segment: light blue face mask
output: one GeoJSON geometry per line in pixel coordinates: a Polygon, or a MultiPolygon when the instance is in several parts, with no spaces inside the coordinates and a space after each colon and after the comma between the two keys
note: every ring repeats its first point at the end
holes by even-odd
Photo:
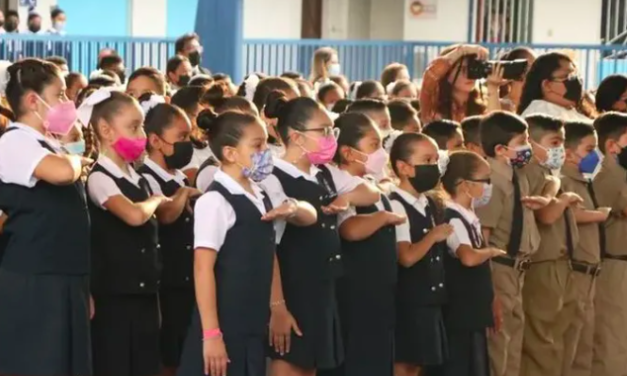
{"type": "Polygon", "coordinates": [[[474,208],[478,208],[484,206],[488,204],[491,198],[493,189],[493,185],[488,183],[484,183],[483,188],[483,193],[481,197],[475,198],[472,199],[473,206],[474,208]]]}
{"type": "Polygon", "coordinates": [[[70,154],[78,155],[82,155],[84,154],[86,149],[85,142],[84,140],[65,144],[64,147],[70,154]]]}
{"type": "Polygon", "coordinates": [[[341,65],[338,63],[333,63],[335,64],[330,64],[327,68],[328,73],[332,76],[341,74],[341,65]]]}

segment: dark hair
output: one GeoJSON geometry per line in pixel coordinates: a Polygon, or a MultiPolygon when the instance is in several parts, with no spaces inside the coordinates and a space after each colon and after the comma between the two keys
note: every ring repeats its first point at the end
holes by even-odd
{"type": "Polygon", "coordinates": [[[183,52],[187,43],[193,40],[198,40],[199,42],[199,36],[195,33],[187,33],[177,39],[175,43],[175,51],[177,54],[183,52]]]}
{"type": "Polygon", "coordinates": [[[110,97],[95,105],[87,128],[84,128],[85,132],[86,148],[85,156],[86,155],[98,154],[98,144],[100,137],[97,125],[103,119],[108,122],[111,122],[114,116],[118,114],[121,108],[127,105],[131,105],[138,102],[132,97],[122,92],[112,91],[110,97]]]}
{"type": "Polygon", "coordinates": [[[68,88],[74,85],[74,83],[75,83],[83,77],[83,75],[79,72],[71,72],[65,77],[66,87],[68,87],[68,88]]]}
{"type": "Polygon", "coordinates": [[[28,14],[28,19],[27,19],[29,23],[34,19],[37,18],[41,18],[40,14],[35,12],[32,12],[28,14]]]}
{"type": "Polygon", "coordinates": [[[407,70],[407,66],[396,62],[395,62],[386,66],[382,72],[380,79],[382,85],[385,89],[391,83],[397,81],[398,74],[403,70],[407,70]]]}
{"type": "Polygon", "coordinates": [[[331,111],[335,113],[340,114],[346,112],[348,108],[353,102],[352,100],[348,99],[339,99],[334,105],[331,111]]]}
{"type": "Polygon", "coordinates": [[[197,86],[186,86],[177,91],[171,99],[171,104],[178,106],[182,109],[189,115],[193,113],[197,106],[203,104],[203,98],[207,90],[203,87],[197,86]]]}
{"type": "Polygon", "coordinates": [[[377,89],[381,89],[385,95],[385,90],[379,81],[369,80],[361,83],[358,88],[356,94],[356,99],[365,99],[369,98],[374,94],[377,89]]]}
{"type": "Polygon", "coordinates": [[[253,98],[253,102],[257,107],[260,112],[263,108],[265,104],[266,105],[269,94],[274,91],[289,91],[291,90],[298,94],[298,90],[288,79],[276,77],[267,77],[269,78],[262,79],[257,86],[253,98]]]}
{"type": "Polygon", "coordinates": [[[216,81],[231,81],[231,77],[228,74],[224,73],[216,73],[212,76],[215,82],[216,81]]]}
{"type": "Polygon", "coordinates": [[[341,90],[341,88],[336,84],[332,82],[326,84],[321,86],[318,91],[317,96],[318,101],[323,102],[327,94],[331,93],[334,90],[341,90]]]}
{"type": "Polygon", "coordinates": [[[116,79],[111,75],[107,73],[111,73],[108,71],[104,71],[102,75],[100,75],[97,77],[89,80],[87,85],[95,88],[115,86],[117,83],[116,79]]]}
{"type": "Polygon", "coordinates": [[[395,96],[398,96],[400,92],[406,89],[411,88],[415,88],[415,86],[411,81],[405,80],[400,80],[402,81],[397,81],[394,85],[392,89],[391,94],[395,96]]]}
{"type": "Polygon", "coordinates": [[[393,171],[399,177],[399,172],[397,166],[397,162],[400,161],[408,162],[414,151],[414,145],[417,143],[429,140],[432,138],[420,133],[403,133],[395,139],[390,152],[390,159],[393,171]]]}
{"type": "Polygon", "coordinates": [[[572,150],[577,148],[581,142],[583,138],[595,134],[595,130],[592,122],[578,121],[569,121],[564,124],[565,132],[565,147],[572,150]]]}
{"type": "Polygon", "coordinates": [[[13,17],[15,17],[19,19],[19,15],[18,11],[14,10],[10,10],[6,12],[6,18],[13,17]]]}
{"type": "Polygon", "coordinates": [[[218,114],[230,111],[237,111],[249,114],[253,116],[258,116],[259,114],[256,107],[252,103],[246,99],[242,97],[235,96],[226,98],[218,105],[214,107],[214,111],[218,114]]]}
{"type": "Polygon", "coordinates": [[[605,155],[605,145],[608,139],[616,141],[627,131],[627,114],[616,112],[606,112],[594,120],[593,124],[599,139],[599,148],[605,155]]]}
{"type": "Polygon", "coordinates": [[[387,106],[390,113],[391,119],[392,128],[402,131],[409,121],[414,117],[418,115],[418,112],[411,106],[407,100],[398,99],[388,102],[387,106]]]}
{"type": "Polygon", "coordinates": [[[470,151],[455,151],[449,155],[449,161],[445,172],[441,179],[442,185],[445,191],[451,196],[455,196],[457,186],[464,180],[470,180],[474,178],[477,171],[481,165],[488,163],[479,155],[470,151]]]}
{"type": "Polygon", "coordinates": [[[300,79],[304,77],[300,74],[300,73],[292,71],[286,71],[280,75],[280,77],[287,78],[294,80],[300,79]]]}
{"type": "Polygon", "coordinates": [[[123,64],[123,60],[119,55],[115,54],[114,54],[103,57],[98,64],[98,69],[100,69],[105,70],[110,69],[119,64],[123,64]]]}
{"type": "Polygon", "coordinates": [[[177,55],[168,60],[166,67],[166,73],[174,73],[180,66],[180,65],[186,61],[189,61],[189,59],[183,56],[177,55]]]}
{"type": "Polygon", "coordinates": [[[227,89],[224,85],[218,84],[214,84],[206,90],[203,96],[203,100],[207,103],[213,108],[214,108],[220,105],[229,97],[229,92],[228,94],[227,89]]]}
{"type": "Polygon", "coordinates": [[[424,126],[421,132],[435,140],[438,145],[439,149],[443,150],[447,150],[447,143],[454,135],[458,134],[460,127],[459,123],[451,120],[444,119],[440,120],[436,120],[424,126]]]}
{"type": "Polygon", "coordinates": [[[373,99],[362,99],[355,101],[349,105],[346,111],[349,112],[357,112],[361,113],[378,112],[385,111],[387,107],[385,103],[379,100],[373,99]]]}
{"type": "Polygon", "coordinates": [[[341,152],[341,146],[347,146],[359,150],[357,145],[367,132],[376,128],[371,119],[365,115],[360,113],[348,113],[340,115],[334,122],[335,128],[340,129],[340,134],[337,140],[338,146],[334,159],[334,163],[340,164],[344,163],[341,152]]]}
{"type": "Polygon", "coordinates": [[[525,120],[515,114],[503,111],[496,111],[484,116],[480,123],[480,136],[483,150],[487,157],[496,157],[495,148],[499,145],[507,146],[513,138],[525,132],[528,128],[525,120]]]}
{"type": "Polygon", "coordinates": [[[309,97],[313,96],[313,94],[314,86],[308,81],[302,78],[295,80],[295,83],[298,88],[300,96],[309,96],[309,97]]]}
{"type": "MultiPolygon", "coordinates": [[[[420,102],[418,99],[415,99],[410,101],[410,105],[418,112],[420,113],[421,109],[420,102]]],[[[474,116],[476,116],[475,114],[474,116]]]]}
{"type": "Polygon", "coordinates": [[[483,116],[478,115],[465,118],[460,124],[464,138],[465,144],[472,143],[476,145],[481,146],[480,128],[480,123],[483,117],[483,116]]]}
{"type": "Polygon", "coordinates": [[[128,83],[129,84],[134,80],[140,77],[145,77],[151,80],[160,90],[160,92],[157,92],[158,95],[165,96],[166,92],[166,83],[163,74],[156,69],[152,67],[142,67],[137,69],[129,76],[128,83]]]}
{"type": "Polygon", "coordinates": [[[61,68],[62,65],[68,65],[68,61],[63,57],[59,56],[51,56],[46,58],[43,60],[54,64],[60,68],[61,68]]]}
{"type": "Polygon", "coordinates": [[[213,83],[214,83],[214,78],[209,75],[203,74],[197,74],[191,78],[189,84],[191,86],[202,86],[209,85],[213,83]]]}
{"type": "MultiPolygon", "coordinates": [[[[348,80],[345,76],[341,75],[331,75],[333,76],[329,76],[329,80],[333,82],[339,86],[342,90],[343,91],[345,91],[344,87],[344,84],[346,87],[350,87],[349,84],[348,80]]],[[[344,95],[348,95],[347,91],[344,95]]]]}
{"type": "Polygon", "coordinates": [[[277,126],[278,131],[284,144],[289,144],[289,129],[299,130],[302,131],[306,129],[306,123],[314,116],[315,112],[321,110],[320,105],[313,99],[306,97],[299,97],[292,100],[288,101],[283,93],[279,91],[273,91],[267,97],[267,102],[264,109],[264,113],[267,118],[274,119],[278,119],[277,126]]]}
{"type": "Polygon", "coordinates": [[[526,79],[521,96],[520,103],[517,110],[518,114],[522,114],[532,101],[544,98],[543,97],[542,86],[544,80],[550,80],[554,72],[560,68],[562,61],[572,62],[569,56],[563,53],[557,52],[551,52],[539,56],[530,68],[527,74],[526,79]]]}
{"type": "Polygon", "coordinates": [[[526,116],[525,119],[528,125],[530,137],[536,142],[540,142],[541,138],[545,136],[548,133],[554,133],[558,132],[562,129],[564,125],[563,121],[555,117],[543,114],[533,114],[535,115],[526,116]]]}
{"type": "Polygon", "coordinates": [[[22,97],[29,91],[33,91],[38,94],[41,95],[46,87],[53,83],[55,78],[61,79],[59,68],[54,64],[37,59],[24,59],[9,66],[7,70],[10,77],[6,87],[6,98],[9,105],[16,118],[18,118],[24,114],[21,105],[22,97]]]}
{"type": "MultiPolygon", "coordinates": [[[[179,107],[165,103],[159,103],[145,114],[144,129],[147,135],[151,134],[155,134],[162,137],[164,131],[168,129],[172,126],[175,119],[180,119],[188,122],[188,117],[179,107]]],[[[151,95],[149,92],[140,97],[139,102],[142,103],[150,99],[151,95]]],[[[150,151],[150,144],[147,142],[147,150],[150,151]]]]}
{"type": "Polygon", "coordinates": [[[223,161],[223,147],[228,146],[236,147],[237,146],[245,128],[250,125],[259,121],[256,117],[249,114],[238,112],[226,112],[218,115],[210,110],[203,110],[198,118],[199,127],[202,123],[202,128],[208,134],[209,140],[209,146],[216,157],[219,161],[223,161]]]}
{"type": "Polygon", "coordinates": [[[57,7],[51,11],[51,19],[55,19],[56,18],[60,15],[66,13],[63,10],[57,7]]]}
{"type": "MultiPolygon", "coordinates": [[[[526,60],[528,56],[533,56],[535,59],[535,54],[533,50],[527,47],[523,46],[519,46],[501,55],[499,59],[501,61],[511,61],[519,59],[524,59],[526,60]]],[[[510,94],[512,85],[502,85],[499,90],[499,94],[500,98],[503,98],[510,94]]],[[[519,81],[523,81],[526,76],[526,72],[528,72],[531,66],[527,66],[526,71],[519,81]]]]}
{"type": "Polygon", "coordinates": [[[619,74],[615,74],[604,78],[598,87],[596,94],[596,109],[600,112],[612,111],[612,106],[621,99],[620,98],[627,89],[627,76],[619,74]]]}

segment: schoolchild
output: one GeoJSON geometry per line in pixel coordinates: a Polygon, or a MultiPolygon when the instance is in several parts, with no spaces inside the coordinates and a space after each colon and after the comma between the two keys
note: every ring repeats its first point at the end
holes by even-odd
{"type": "Polygon", "coordinates": [[[342,274],[342,256],[337,217],[338,213],[347,210],[349,206],[368,206],[378,202],[380,194],[376,189],[361,179],[330,165],[337,148],[337,133],[325,109],[310,98],[302,97],[287,101],[282,93],[274,92],[269,95],[265,110],[266,115],[277,120],[277,127],[286,149],[285,157],[276,160],[273,174],[262,183],[270,197],[278,195],[287,196],[308,202],[316,208],[318,221],[315,225],[307,227],[296,227],[289,224],[278,231],[283,234],[277,252],[286,301],[273,302],[270,336],[274,348],[270,351],[272,375],[314,375],[317,369],[335,368],[343,362],[343,350],[335,287],[336,278],[342,274]],[[292,327],[300,328],[292,335],[292,327]],[[286,348],[281,345],[288,341],[286,348]]]}
{"type": "Polygon", "coordinates": [[[444,277],[444,254],[446,250],[445,240],[452,232],[452,226],[441,222],[441,207],[436,207],[436,202],[424,194],[439,185],[440,176],[438,147],[434,140],[425,135],[416,133],[404,133],[395,139],[390,154],[392,167],[400,182],[399,187],[390,194],[393,212],[401,216],[407,216],[407,222],[396,226],[396,237],[399,261],[396,312],[395,341],[395,376],[416,376],[425,369],[443,364],[447,356],[448,348],[442,313],[442,307],[448,297],[444,277]]]}
{"type": "Polygon", "coordinates": [[[207,193],[200,198],[195,206],[194,245],[194,269],[197,306],[194,312],[177,375],[182,376],[203,375],[222,376],[265,376],[266,335],[272,299],[282,299],[281,281],[275,253],[277,238],[273,221],[303,226],[312,225],[316,220],[315,210],[310,205],[282,196],[273,202],[256,183],[267,177],[273,170],[273,158],[267,144],[267,134],[264,126],[258,118],[247,114],[228,112],[209,119],[208,130],[211,149],[220,162],[220,167],[207,193]]]}
{"type": "Polygon", "coordinates": [[[158,292],[160,279],[161,261],[155,213],[159,207],[171,200],[160,194],[154,194],[145,178],[133,170],[131,163],[136,161],[144,152],[146,147],[146,136],[143,129],[144,116],[138,102],[131,96],[118,92],[100,89],[85,100],[79,111],[81,122],[89,124],[95,136],[100,154],[87,179],[88,203],[91,217],[92,267],[91,289],[97,313],[92,322],[92,351],[94,363],[94,375],[108,376],[113,375],[150,376],[158,374],[161,369],[159,341],[159,307],[158,292]]]}
{"type": "Polygon", "coordinates": [[[171,202],[165,203],[155,212],[159,223],[159,242],[163,266],[159,291],[159,303],[161,315],[161,332],[160,336],[161,360],[167,374],[173,375],[179,362],[194,303],[193,274],[193,232],[194,218],[190,200],[200,195],[199,191],[191,187],[187,178],[180,169],[190,163],[193,153],[193,147],[190,140],[191,124],[184,112],[176,106],[164,103],[152,96],[140,99],[141,106],[146,110],[144,128],[148,138],[147,145],[148,156],[138,171],[148,183],[153,194],[160,194],[170,198],[171,202]]]}
{"type": "Polygon", "coordinates": [[[421,132],[435,140],[440,150],[445,150],[450,152],[464,148],[464,139],[461,127],[457,122],[450,120],[436,120],[424,126],[421,132]]]}
{"type": "Polygon", "coordinates": [[[92,375],[89,326],[89,259],[90,255],[89,222],[84,185],[80,178],[83,164],[90,162],[80,156],[65,154],[55,138],[69,133],[77,118],[75,107],[65,94],[66,86],[60,70],[53,64],[34,59],[26,59],[9,66],[6,96],[16,118],[0,139],[0,207],[6,220],[3,237],[8,237],[0,269],[0,296],[4,305],[0,312],[0,373],[8,375],[92,375]]]}
{"type": "Polygon", "coordinates": [[[463,135],[464,145],[467,150],[472,151],[476,153],[485,158],[485,154],[483,151],[480,135],[480,124],[482,117],[478,115],[476,116],[471,116],[464,119],[460,124],[462,131],[463,135]]]}

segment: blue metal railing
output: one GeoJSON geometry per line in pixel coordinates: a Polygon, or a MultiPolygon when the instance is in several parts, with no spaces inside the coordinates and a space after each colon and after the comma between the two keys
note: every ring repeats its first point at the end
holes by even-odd
{"type": "MultiPolygon", "coordinates": [[[[412,77],[420,79],[428,63],[438,55],[442,49],[453,43],[386,41],[294,40],[259,40],[249,39],[244,41],[242,73],[261,72],[272,75],[277,75],[287,71],[296,71],[309,75],[314,52],[318,47],[329,46],[335,48],[338,52],[344,74],[351,80],[377,79],[385,66],[391,62],[399,62],[407,65],[412,77]]],[[[153,66],[165,71],[167,59],[174,55],[174,39],[142,38],[76,37],[37,36],[25,35],[0,35],[0,60],[15,60],[29,56],[44,57],[55,55],[62,56],[68,60],[71,70],[87,74],[96,68],[98,52],[103,48],[113,48],[123,57],[128,68],[132,70],[142,66],[153,66]]],[[[572,55],[585,79],[586,87],[593,88],[607,75],[615,73],[627,73],[627,46],[589,45],[529,45],[539,52],[554,50],[566,50],[572,55]]],[[[503,52],[516,46],[512,44],[485,44],[495,58],[503,52]]]]}

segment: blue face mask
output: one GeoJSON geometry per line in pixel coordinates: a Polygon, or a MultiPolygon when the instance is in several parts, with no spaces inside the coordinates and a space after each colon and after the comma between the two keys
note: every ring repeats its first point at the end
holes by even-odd
{"type": "Polygon", "coordinates": [[[260,182],[266,179],[272,172],[274,168],[273,158],[271,150],[269,148],[262,151],[253,154],[252,159],[252,165],[250,168],[246,167],[243,167],[243,172],[244,176],[256,182],[260,182]]]}
{"type": "Polygon", "coordinates": [[[488,204],[491,198],[493,189],[493,185],[488,183],[484,183],[483,188],[483,193],[481,197],[475,198],[472,199],[472,204],[474,208],[478,208],[484,206],[488,204]]]}
{"type": "Polygon", "coordinates": [[[340,75],[341,73],[341,67],[339,63],[334,63],[336,64],[330,64],[327,68],[329,75],[340,75]]]}
{"type": "Polygon", "coordinates": [[[579,171],[582,173],[592,174],[596,169],[600,161],[599,155],[597,151],[593,150],[586,155],[579,163],[579,171]]]}
{"type": "Polygon", "coordinates": [[[82,155],[84,154],[86,149],[85,142],[84,140],[65,144],[64,147],[70,154],[78,155],[82,155]]]}

